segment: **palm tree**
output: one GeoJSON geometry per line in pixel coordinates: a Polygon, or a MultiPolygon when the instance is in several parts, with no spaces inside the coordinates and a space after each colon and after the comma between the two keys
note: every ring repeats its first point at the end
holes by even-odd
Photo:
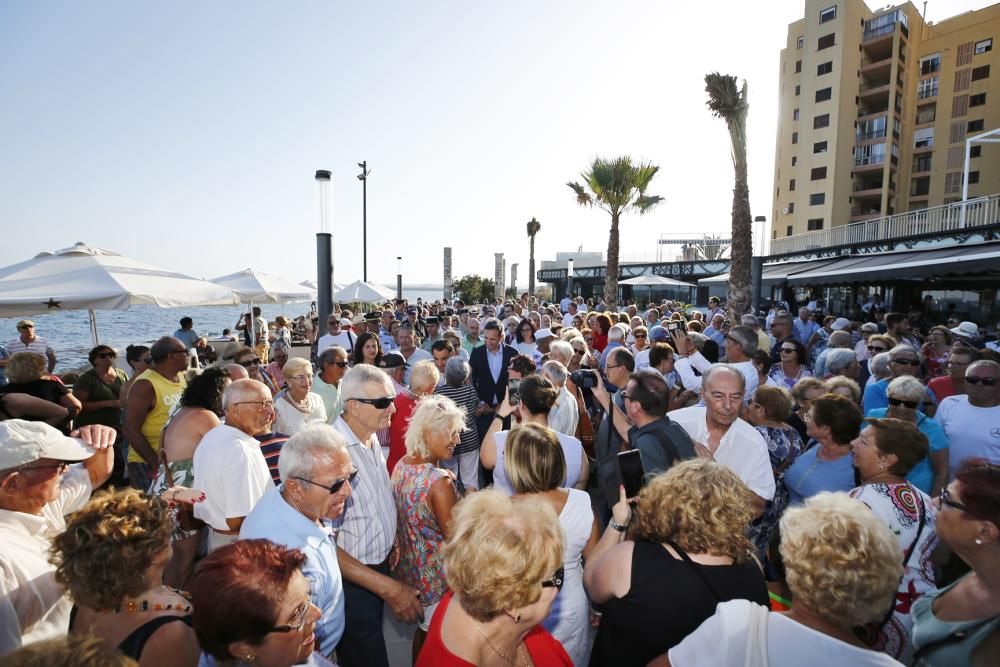
{"type": "Polygon", "coordinates": [[[612,160],[596,157],[592,164],[590,170],[581,174],[585,185],[569,181],[567,185],[575,192],[578,204],[586,206],[598,206],[611,215],[611,225],[608,243],[604,300],[609,308],[614,308],[617,303],[619,264],[619,223],[621,215],[633,209],[642,215],[664,199],[659,196],[645,194],[647,188],[660,167],[647,163],[634,166],[629,156],[623,156],[612,160]]]}
{"type": "Polygon", "coordinates": [[[752,221],[749,203],[747,169],[746,121],[748,110],[747,85],[745,80],[741,89],[737,88],[737,78],[732,76],[716,73],[707,74],[705,79],[708,98],[707,104],[713,115],[726,121],[731,141],[731,153],[735,174],[735,181],[733,193],[731,232],[731,265],[727,306],[733,316],[744,314],[750,310],[751,294],[752,221]]]}
{"type": "Polygon", "coordinates": [[[526,224],[527,233],[529,237],[530,246],[529,267],[529,286],[528,290],[529,296],[534,296],[535,292],[535,260],[534,256],[535,244],[535,235],[540,231],[541,225],[534,217],[526,224]]]}

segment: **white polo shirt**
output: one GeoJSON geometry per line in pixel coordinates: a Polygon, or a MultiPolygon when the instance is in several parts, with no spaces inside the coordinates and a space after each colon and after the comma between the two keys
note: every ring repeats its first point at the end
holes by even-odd
{"type": "Polygon", "coordinates": [[[194,505],[194,514],[216,530],[227,531],[231,530],[225,519],[247,516],[267,490],[274,486],[268,467],[260,448],[260,443],[253,437],[231,426],[220,424],[206,433],[199,444],[193,457],[194,487],[205,492],[205,501],[194,505]]]}
{"type": "MultiPolygon", "coordinates": [[[[730,427],[722,439],[714,455],[715,460],[729,468],[756,494],[767,501],[773,499],[775,491],[775,481],[771,466],[767,444],[759,432],[750,423],[738,418],[730,427]]],[[[683,427],[695,443],[708,444],[709,434],[706,418],[707,408],[702,406],[695,406],[669,412],[668,416],[683,427]]]]}
{"type": "Polygon", "coordinates": [[[69,620],[72,603],[54,577],[55,568],[49,561],[49,550],[52,539],[66,529],[64,516],[77,511],[89,500],[92,490],[89,474],[81,464],[69,467],[60,484],[58,498],[45,506],[39,515],[0,509],[0,591],[0,657],[30,643],[65,636],[69,628],[69,620]]]}

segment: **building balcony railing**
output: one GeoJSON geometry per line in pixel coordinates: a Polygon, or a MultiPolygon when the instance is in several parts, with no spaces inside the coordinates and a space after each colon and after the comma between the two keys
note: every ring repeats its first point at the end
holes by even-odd
{"type": "Polygon", "coordinates": [[[805,251],[819,247],[835,247],[874,243],[926,234],[943,233],[992,224],[1000,222],[1000,193],[986,197],[914,211],[851,224],[836,226],[826,230],[806,233],[770,240],[770,255],[781,255],[805,251]]]}
{"type": "Polygon", "coordinates": [[[894,32],[896,25],[894,22],[871,30],[867,30],[863,32],[862,43],[867,42],[892,33],[894,32]]]}
{"type": "Polygon", "coordinates": [[[886,137],[886,131],[883,127],[883,129],[864,132],[858,132],[856,135],[856,142],[866,141],[868,140],[886,137]]]}

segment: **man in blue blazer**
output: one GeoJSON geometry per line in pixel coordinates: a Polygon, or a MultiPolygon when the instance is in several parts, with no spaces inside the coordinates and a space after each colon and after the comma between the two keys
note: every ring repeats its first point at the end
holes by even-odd
{"type": "Polygon", "coordinates": [[[479,405],[477,409],[477,421],[481,443],[495,414],[496,406],[504,399],[508,382],[508,366],[512,358],[518,354],[517,349],[503,342],[503,333],[499,320],[489,318],[483,327],[483,337],[485,344],[471,351],[469,362],[472,374],[472,381],[479,398],[479,405]]]}

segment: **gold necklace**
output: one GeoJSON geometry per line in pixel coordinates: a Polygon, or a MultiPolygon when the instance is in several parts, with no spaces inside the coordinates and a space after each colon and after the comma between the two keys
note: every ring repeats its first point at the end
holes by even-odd
{"type": "MultiPolygon", "coordinates": [[[[488,637],[484,632],[478,623],[474,623],[477,630],[486,642],[490,649],[507,663],[514,665],[518,664],[516,660],[512,660],[507,654],[498,650],[492,643],[488,637]]],[[[520,643],[519,641],[515,648],[515,658],[520,658],[520,643]]],[[[526,659],[523,663],[524,667],[529,667],[529,663],[526,659]]]]}

